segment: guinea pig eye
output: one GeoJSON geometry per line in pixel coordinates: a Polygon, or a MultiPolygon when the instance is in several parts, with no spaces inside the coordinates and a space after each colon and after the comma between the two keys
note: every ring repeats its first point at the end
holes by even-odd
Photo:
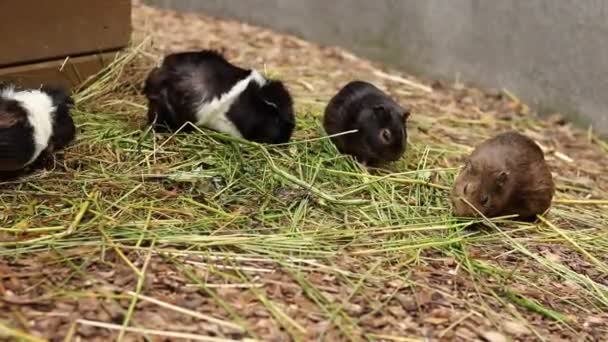
{"type": "Polygon", "coordinates": [[[465,184],[464,189],[463,187],[463,191],[464,195],[467,195],[468,189],[468,184],[465,184]]]}
{"type": "Polygon", "coordinates": [[[386,129],[382,129],[380,133],[380,139],[383,143],[387,144],[391,142],[392,135],[390,131],[391,130],[384,128],[386,129]]]}

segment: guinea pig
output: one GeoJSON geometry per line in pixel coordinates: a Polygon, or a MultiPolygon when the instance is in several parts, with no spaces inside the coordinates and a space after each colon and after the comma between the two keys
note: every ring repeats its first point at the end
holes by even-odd
{"type": "Polygon", "coordinates": [[[342,88],[329,102],[324,112],[323,125],[327,134],[332,135],[357,129],[357,133],[348,133],[331,137],[332,141],[340,152],[353,156],[360,164],[374,166],[383,163],[397,161],[405,153],[407,140],[406,124],[410,113],[409,109],[402,107],[386,94],[375,86],[363,81],[351,81],[342,88]]]}
{"type": "Polygon", "coordinates": [[[54,151],[61,150],[74,140],[76,133],[76,129],[71,114],[71,109],[74,103],[71,97],[62,89],[44,87],[40,89],[18,89],[13,85],[5,84],[0,86],[0,171],[12,172],[20,170],[31,164],[44,154],[49,155],[54,151]]]}
{"type": "Polygon", "coordinates": [[[157,129],[165,127],[174,130],[181,128],[186,131],[191,131],[192,127],[184,124],[188,123],[259,143],[278,144],[288,142],[295,127],[295,118],[292,98],[288,90],[281,81],[268,79],[256,70],[243,69],[228,62],[220,53],[208,49],[197,52],[182,52],[168,55],[164,59],[160,67],[154,68],[146,79],[143,91],[148,100],[148,120],[157,129]]]}
{"type": "Polygon", "coordinates": [[[551,173],[540,147],[531,139],[517,132],[509,131],[498,135],[485,141],[478,145],[467,159],[464,167],[455,180],[451,195],[454,214],[461,217],[478,217],[478,213],[463,200],[464,198],[486,217],[494,217],[512,215],[516,215],[523,221],[534,221],[537,214],[542,214],[550,207],[555,188],[551,173]]]}

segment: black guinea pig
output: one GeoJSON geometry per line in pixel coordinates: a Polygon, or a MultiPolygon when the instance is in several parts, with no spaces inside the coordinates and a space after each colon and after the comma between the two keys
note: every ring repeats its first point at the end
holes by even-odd
{"type": "Polygon", "coordinates": [[[361,81],[351,81],[338,92],[330,101],[325,110],[323,123],[326,133],[333,135],[353,130],[358,132],[336,136],[331,139],[341,153],[352,155],[357,161],[363,164],[372,166],[400,159],[405,152],[407,140],[406,122],[410,114],[409,110],[402,107],[386,94],[375,86],[369,83],[361,81]]]}
{"type": "Polygon", "coordinates": [[[288,90],[281,81],[267,79],[260,72],[241,68],[230,63],[218,52],[207,50],[196,52],[184,52],[172,54],[165,57],[160,67],[152,69],[146,80],[143,91],[148,100],[148,120],[158,129],[165,126],[172,130],[182,128],[186,131],[190,131],[189,123],[248,140],[263,143],[277,144],[288,142],[296,125],[292,98],[288,90]]]}
{"type": "Polygon", "coordinates": [[[21,170],[35,161],[43,154],[49,155],[54,151],[61,150],[74,140],[76,133],[76,129],[71,114],[71,109],[74,103],[70,96],[62,89],[56,88],[26,89],[17,89],[14,85],[2,84],[0,88],[0,170],[9,172],[21,170]]]}

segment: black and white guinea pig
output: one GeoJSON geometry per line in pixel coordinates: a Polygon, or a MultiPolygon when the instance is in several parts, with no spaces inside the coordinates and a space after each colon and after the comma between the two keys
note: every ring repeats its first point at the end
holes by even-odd
{"type": "Polygon", "coordinates": [[[330,138],[341,153],[352,155],[357,161],[365,165],[373,166],[384,163],[398,160],[405,152],[407,140],[406,122],[410,114],[409,109],[404,108],[375,86],[367,82],[361,81],[351,81],[340,90],[329,102],[325,110],[323,121],[324,128],[327,134],[333,135],[357,129],[357,133],[348,133],[330,138]]]}
{"type": "Polygon", "coordinates": [[[48,154],[64,148],[74,140],[76,133],[76,129],[71,114],[71,109],[74,103],[70,96],[63,89],[55,88],[27,89],[17,89],[14,85],[0,84],[0,171],[19,171],[35,161],[43,154],[48,154]]]}
{"type": "Polygon", "coordinates": [[[171,54],[165,57],[160,67],[154,68],[145,80],[144,91],[149,103],[148,119],[157,129],[165,126],[172,130],[182,128],[188,130],[187,122],[255,142],[275,144],[288,142],[295,127],[295,119],[292,98],[288,90],[281,81],[268,79],[256,70],[243,69],[228,62],[220,53],[209,50],[171,54]]]}

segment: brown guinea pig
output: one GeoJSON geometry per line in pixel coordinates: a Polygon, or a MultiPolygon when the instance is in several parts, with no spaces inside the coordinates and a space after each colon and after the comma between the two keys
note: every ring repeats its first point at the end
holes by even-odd
{"type": "Polygon", "coordinates": [[[451,196],[454,215],[464,217],[475,217],[479,214],[465,202],[463,198],[472,204],[486,217],[494,217],[512,215],[518,215],[521,220],[530,221],[535,219],[537,214],[543,214],[550,206],[554,193],[554,184],[552,176],[541,149],[533,140],[517,132],[506,132],[489,139],[478,145],[467,159],[465,166],[455,180],[451,196]]]}
{"type": "Polygon", "coordinates": [[[372,166],[386,162],[398,161],[405,152],[407,139],[406,122],[410,114],[408,109],[404,109],[386,94],[372,84],[361,81],[351,81],[338,92],[330,101],[325,110],[323,123],[326,134],[333,135],[357,129],[357,133],[350,133],[333,137],[331,139],[341,153],[352,155],[357,161],[363,164],[372,166]]]}

